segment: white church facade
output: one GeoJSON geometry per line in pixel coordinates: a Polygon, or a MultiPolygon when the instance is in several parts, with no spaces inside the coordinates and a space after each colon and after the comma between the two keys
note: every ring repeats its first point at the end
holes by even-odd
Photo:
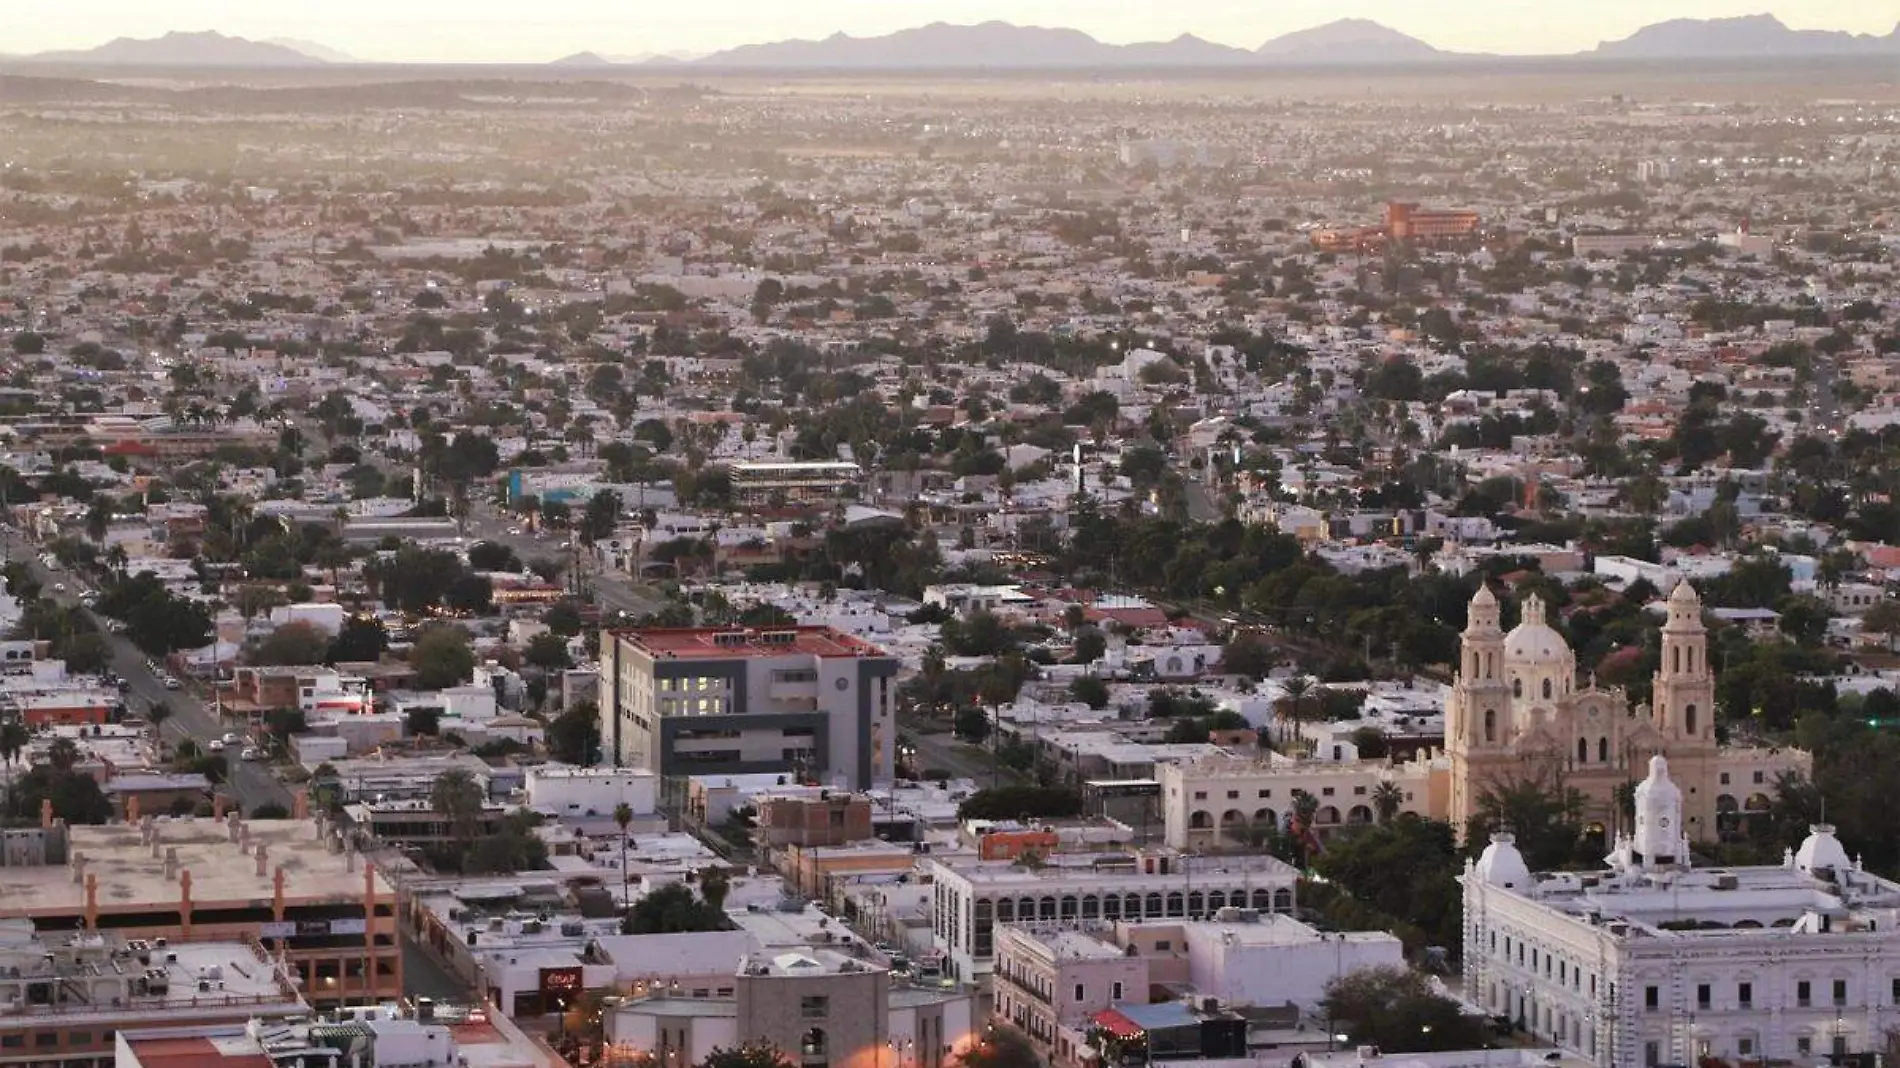
{"type": "Polygon", "coordinates": [[[1602,1068],[1698,1064],[1703,1058],[1801,1065],[1827,1064],[1829,1058],[1885,1048],[1888,1032],[1900,1026],[1900,884],[1865,872],[1824,825],[1775,866],[1697,869],[1690,866],[1685,797],[1666,758],[1654,755],[1636,792],[1634,830],[1617,836],[1604,871],[1531,874],[1509,834],[1499,833],[1463,875],[1465,995],[1475,1004],[1602,1068]]]}

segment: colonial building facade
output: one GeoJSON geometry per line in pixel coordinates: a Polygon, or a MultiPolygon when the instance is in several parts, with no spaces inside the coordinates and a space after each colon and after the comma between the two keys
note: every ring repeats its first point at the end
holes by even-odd
{"type": "Polygon", "coordinates": [[[1687,798],[1666,758],[1654,755],[1635,794],[1633,830],[1618,834],[1602,871],[1532,874],[1509,833],[1499,833],[1464,875],[1464,986],[1470,1001],[1600,1068],[1638,1068],[1705,1063],[1707,1058],[1744,1063],[1816,1065],[1883,1047],[1900,1022],[1900,885],[1864,871],[1824,824],[1778,865],[1713,869],[1692,868],[1684,825],[1687,798]]]}
{"type": "Polygon", "coordinates": [[[1664,755],[1683,792],[1684,832],[1692,842],[1718,838],[1718,816],[1765,809],[1776,778],[1785,771],[1807,775],[1812,763],[1807,753],[1789,749],[1719,745],[1716,737],[1714,676],[1708,658],[1708,638],[1695,588],[1684,581],[1670,594],[1649,709],[1633,709],[1625,692],[1578,678],[1575,656],[1562,635],[1547,622],[1545,604],[1534,594],[1523,601],[1520,623],[1507,634],[1501,627],[1501,606],[1488,587],[1481,587],[1470,603],[1457,675],[1447,709],[1446,748],[1451,761],[1450,820],[1461,830],[1477,811],[1484,792],[1517,780],[1536,780],[1576,790],[1585,800],[1587,818],[1604,833],[1616,824],[1618,786],[1634,786],[1652,756],[1664,755]]]}

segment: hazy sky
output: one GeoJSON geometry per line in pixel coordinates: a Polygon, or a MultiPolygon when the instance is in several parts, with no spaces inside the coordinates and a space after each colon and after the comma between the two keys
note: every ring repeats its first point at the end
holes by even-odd
{"type": "Polygon", "coordinates": [[[214,30],[250,38],[301,37],[372,60],[538,62],[585,49],[614,55],[679,50],[703,52],[742,43],[791,37],[822,37],[839,30],[862,36],[938,21],[965,23],[998,18],[1022,24],[1073,26],[1110,42],[1165,39],[1185,32],[1248,48],[1278,34],[1349,16],[1374,19],[1445,48],[1459,51],[1572,52],[1627,34],[1647,23],[1673,17],[1718,17],[1772,12],[1791,26],[1886,33],[1900,17],[1895,0],[1595,0],[1586,4],[1547,0],[1067,0],[703,0],[678,4],[644,0],[124,0],[0,0],[0,51],[20,52],[89,47],[114,36],[152,37],[170,30],[214,30]]]}

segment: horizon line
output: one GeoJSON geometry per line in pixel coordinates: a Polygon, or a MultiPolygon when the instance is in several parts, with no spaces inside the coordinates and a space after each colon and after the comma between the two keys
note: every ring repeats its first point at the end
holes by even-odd
{"type": "MultiPolygon", "coordinates": [[[[1605,44],[1621,41],[1653,27],[1676,22],[1709,23],[1770,19],[1794,33],[1834,33],[1878,41],[1883,35],[1836,27],[1794,27],[1768,11],[1751,15],[1706,17],[1668,17],[1645,23],[1621,37],[1607,37],[1569,50],[1527,51],[1459,51],[1445,48],[1421,36],[1374,18],[1343,16],[1278,33],[1254,45],[1236,44],[1185,30],[1168,37],[1147,37],[1123,41],[1106,39],[1081,27],[992,19],[964,22],[939,19],[887,31],[862,34],[840,29],[821,36],[792,36],[731,44],[706,51],[657,49],[642,53],[648,58],[629,60],[606,59],[609,54],[623,54],[611,46],[582,47],[543,59],[395,58],[362,56],[306,35],[276,34],[266,37],[249,37],[210,27],[195,30],[171,29],[153,36],[116,35],[92,45],[44,49],[28,52],[0,52],[0,61],[35,61],[46,55],[89,52],[120,41],[153,42],[172,36],[212,35],[258,44],[270,44],[299,54],[322,66],[540,66],[583,55],[601,56],[610,67],[687,66],[719,54],[744,48],[796,43],[816,44],[840,38],[858,41],[876,40],[936,27],[967,29],[988,26],[1078,33],[1104,46],[1119,48],[1167,43],[1190,39],[1242,53],[1255,53],[1270,43],[1292,36],[1345,23],[1371,25],[1424,44],[1448,59],[1546,59],[1586,57],[1605,44]],[[281,41],[293,39],[349,58],[336,61],[313,55],[281,41]],[[686,59],[671,56],[680,50],[690,53],[686,59]]],[[[1891,35],[1900,35],[1899,19],[1891,35]]]]}

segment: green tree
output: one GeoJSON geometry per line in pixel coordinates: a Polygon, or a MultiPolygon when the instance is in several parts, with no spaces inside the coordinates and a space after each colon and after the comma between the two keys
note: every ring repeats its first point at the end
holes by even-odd
{"type": "Polygon", "coordinates": [[[792,1059],[771,1043],[750,1042],[740,1046],[731,1048],[715,1047],[695,1068],[793,1068],[792,1059]]]}
{"type": "Polygon", "coordinates": [[[580,532],[583,539],[589,544],[610,538],[618,526],[622,504],[618,494],[610,490],[600,490],[591,497],[587,504],[582,518],[580,532]]]}
{"type": "Polygon", "coordinates": [[[441,772],[431,786],[431,809],[446,818],[452,839],[459,850],[466,851],[474,842],[479,834],[485,799],[482,788],[471,772],[464,768],[457,767],[441,772]]]}
{"type": "Polygon", "coordinates": [[[1371,799],[1378,821],[1382,824],[1391,823],[1399,813],[1404,801],[1404,790],[1395,782],[1387,780],[1381,782],[1372,790],[1371,799]]]}
{"type": "Polygon", "coordinates": [[[289,819],[291,814],[288,809],[280,803],[272,802],[263,802],[253,807],[249,815],[250,820],[270,820],[289,819]]]}
{"type": "Polygon", "coordinates": [[[529,641],[524,657],[526,662],[550,672],[563,670],[571,666],[571,659],[568,652],[566,639],[550,632],[537,635],[529,641]]]}
{"type": "Polygon", "coordinates": [[[388,645],[388,634],[382,623],[373,617],[352,615],[346,617],[327,651],[325,662],[333,664],[341,662],[351,663],[360,662],[374,663],[380,660],[388,645]]]}
{"type": "Polygon", "coordinates": [[[1482,1020],[1464,1015],[1457,1002],[1436,993],[1426,975],[1397,965],[1357,969],[1329,982],[1321,1005],[1331,1028],[1347,1033],[1350,1046],[1375,1045],[1385,1054],[1478,1048],[1486,1043],[1482,1020]]]}
{"type": "Polygon", "coordinates": [[[1102,678],[1092,675],[1081,675],[1072,680],[1069,687],[1071,697],[1086,704],[1092,709],[1101,709],[1107,707],[1111,697],[1109,686],[1102,678]]]}
{"type": "Polygon", "coordinates": [[[1256,680],[1265,679],[1276,659],[1271,647],[1263,635],[1256,631],[1239,631],[1226,642],[1220,662],[1223,672],[1244,676],[1256,680]]]}
{"type": "Polygon", "coordinates": [[[957,814],[959,820],[982,819],[990,820],[1047,819],[1074,818],[1082,813],[1082,799],[1080,793],[1067,787],[1013,785],[979,790],[960,803],[957,814]]]}
{"type": "Polygon", "coordinates": [[[601,742],[598,707],[594,702],[582,700],[565,709],[550,722],[545,733],[551,758],[563,763],[584,766],[595,763],[601,742]]]}
{"type": "Polygon", "coordinates": [[[671,883],[647,893],[631,909],[623,922],[622,931],[626,934],[658,934],[721,930],[729,929],[730,922],[722,910],[716,909],[699,899],[682,883],[671,883]]]}
{"type": "Polygon", "coordinates": [[[628,856],[630,842],[629,829],[634,814],[630,805],[623,801],[616,804],[613,814],[613,819],[620,831],[620,848],[621,852],[623,889],[621,901],[625,903],[630,899],[630,870],[628,856]]]}
{"type": "Polygon", "coordinates": [[[1466,841],[1472,848],[1482,848],[1497,831],[1509,831],[1515,836],[1515,844],[1532,870],[1546,871],[1562,868],[1573,862],[1583,835],[1583,798],[1577,790],[1564,786],[1554,772],[1541,772],[1498,779],[1483,786],[1476,799],[1475,810],[1467,826],[1466,841]]]}
{"type": "Polygon", "coordinates": [[[250,657],[252,663],[260,665],[312,665],[324,663],[329,653],[332,643],[327,633],[316,624],[304,621],[292,621],[279,626],[261,641],[250,657]]]}
{"type": "Polygon", "coordinates": [[[980,744],[988,737],[991,728],[988,713],[980,706],[972,704],[963,706],[958,709],[955,717],[953,729],[958,738],[971,744],[980,744]]]}
{"type": "Polygon", "coordinates": [[[409,660],[416,674],[416,686],[423,690],[435,690],[462,684],[469,680],[475,664],[475,655],[466,631],[456,626],[438,626],[425,631],[412,647],[409,660]]]}
{"type": "Polygon", "coordinates": [[[1354,827],[1329,839],[1324,850],[1309,860],[1316,872],[1351,895],[1352,900],[1420,930],[1427,944],[1457,946],[1461,941],[1462,899],[1456,879],[1462,864],[1451,825],[1405,812],[1374,826],[1354,827]]]}

